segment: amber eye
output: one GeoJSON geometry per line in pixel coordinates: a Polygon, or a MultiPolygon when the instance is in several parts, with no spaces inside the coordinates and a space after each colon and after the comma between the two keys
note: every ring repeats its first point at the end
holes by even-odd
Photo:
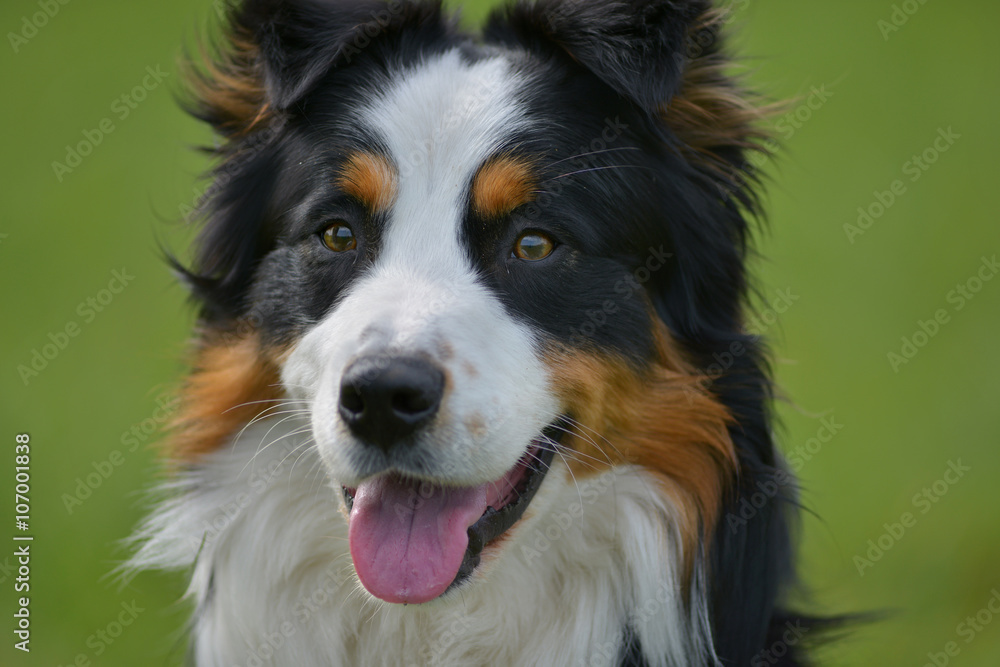
{"type": "Polygon", "coordinates": [[[536,231],[529,231],[522,234],[517,240],[514,245],[513,254],[516,258],[528,261],[536,261],[544,259],[550,255],[554,250],[556,245],[553,239],[544,233],[536,231]]]}
{"type": "Polygon", "coordinates": [[[357,246],[357,240],[351,228],[345,222],[336,222],[327,227],[323,233],[322,238],[326,247],[335,252],[343,252],[355,249],[357,246]]]}

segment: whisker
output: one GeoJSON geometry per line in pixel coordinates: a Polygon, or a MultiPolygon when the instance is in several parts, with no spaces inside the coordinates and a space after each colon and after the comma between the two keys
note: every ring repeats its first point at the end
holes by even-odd
{"type": "MultiPolygon", "coordinates": [[[[259,446],[254,454],[241,470],[239,474],[242,475],[246,468],[255,462],[256,458],[268,448],[285,437],[303,432],[310,427],[305,425],[301,430],[294,431],[269,442],[265,445],[259,446]]],[[[297,417],[300,413],[294,413],[279,420],[271,426],[261,439],[262,444],[268,437],[273,430],[283,423],[297,417]]]]}
{"type": "Polygon", "coordinates": [[[628,147],[609,148],[578,154],[557,160],[547,165],[550,166],[574,159],[617,151],[623,151],[627,150],[642,151],[639,147],[626,146],[628,147]]]}
{"type": "MultiPolygon", "coordinates": [[[[240,439],[248,427],[265,418],[267,412],[273,409],[285,407],[285,403],[283,402],[276,406],[270,406],[261,411],[245,425],[233,439],[231,450],[235,450],[236,447],[240,439]]],[[[304,412],[308,412],[309,408],[297,408],[304,412]]]]}
{"type": "Polygon", "coordinates": [[[233,406],[222,412],[222,415],[239,408],[262,403],[275,403],[298,402],[308,403],[307,399],[281,398],[277,398],[273,399],[263,399],[243,402],[233,406]]]}
{"type": "MultiPolygon", "coordinates": [[[[623,461],[627,461],[628,459],[617,447],[614,443],[609,440],[597,431],[589,427],[574,419],[569,418],[570,423],[580,428],[587,429],[599,437],[619,455],[623,461]]],[[[604,453],[602,447],[598,449],[602,449],[602,453],[604,453]]],[[[611,463],[610,458],[607,462],[611,463]]]]}
{"type": "MultiPolygon", "coordinates": [[[[604,448],[594,438],[577,430],[571,430],[556,424],[555,428],[573,436],[578,437],[594,447],[600,454],[604,456],[605,461],[576,450],[572,450],[577,454],[590,458],[599,463],[605,463],[609,465],[615,465],[604,448]]],[[[595,431],[596,434],[603,439],[610,445],[609,441],[595,431]]],[[[564,445],[560,445],[567,449],[571,449],[564,445]]]]}
{"type": "Polygon", "coordinates": [[[561,448],[556,447],[555,452],[562,458],[565,465],[573,482],[578,494],[578,499],[582,505],[583,503],[582,492],[575,474],[570,466],[566,462],[566,458],[560,450],[561,448]]]}
{"type": "Polygon", "coordinates": [[[562,174],[558,176],[553,177],[543,180],[542,183],[546,183],[552,181],[580,174],[606,170],[630,168],[641,169],[649,171],[655,171],[653,168],[640,165],[612,165],[608,166],[601,166],[579,170],[562,174]]]}
{"type": "MultiPolygon", "coordinates": [[[[309,453],[309,451],[315,447],[316,442],[314,437],[310,437],[305,441],[301,447],[304,447],[303,451],[296,459],[293,463],[290,469],[289,474],[290,478],[294,470],[294,469],[298,462],[304,456],[309,453]]],[[[309,474],[307,471],[307,476],[309,474]]]]}
{"type": "MultiPolygon", "coordinates": [[[[311,438],[308,438],[294,447],[280,460],[274,470],[279,470],[290,456],[304,447],[308,447],[310,443],[311,438]]],[[[301,434],[304,430],[298,429],[281,436],[281,439],[287,437],[301,434]]],[[[292,468],[289,471],[289,481],[291,480],[292,468]]]]}

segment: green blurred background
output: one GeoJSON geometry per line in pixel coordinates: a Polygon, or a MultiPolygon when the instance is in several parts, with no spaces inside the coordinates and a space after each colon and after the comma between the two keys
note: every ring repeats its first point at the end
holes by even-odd
{"type": "MultiPolygon", "coordinates": [[[[785,311],[761,324],[774,344],[778,380],[788,400],[780,406],[783,442],[806,487],[802,562],[818,608],[833,611],[890,609],[890,619],[864,628],[825,652],[830,665],[924,665],[954,641],[959,652],[947,662],[968,667],[1000,665],[1000,619],[987,612],[966,626],[1000,589],[1000,411],[998,407],[1000,280],[977,282],[998,270],[982,263],[1000,253],[997,209],[1000,5],[983,0],[879,1],[733,0],[732,28],[753,85],[771,97],[798,99],[775,129],[782,148],[763,168],[772,180],[767,200],[772,222],[758,244],[764,258],[756,265],[765,297],[785,311]],[[905,353],[903,337],[921,345],[905,364],[887,355],[905,353]],[[901,536],[886,532],[907,511],[914,517],[901,536]],[[942,482],[951,462],[969,469],[952,484],[942,482]],[[936,315],[943,320],[932,337],[913,336],[936,315]],[[857,230],[860,206],[873,217],[857,230]],[[838,425],[832,439],[822,420],[838,425]],[[868,552],[881,540],[884,553],[868,552]]],[[[3,343],[0,347],[0,421],[6,456],[1,466],[0,539],[14,534],[11,495],[14,433],[30,432],[33,449],[32,653],[29,658],[12,649],[13,546],[0,548],[1,664],[65,665],[84,655],[96,665],[177,665],[183,655],[183,576],[145,574],[122,591],[106,576],[125,554],[118,544],[142,515],[141,493],[157,476],[147,444],[169,387],[184,371],[180,360],[193,315],[156,252],[158,238],[180,250],[191,235],[175,224],[203,186],[196,177],[208,165],[190,146],[211,141],[207,131],[177,109],[179,48],[216,15],[209,0],[132,4],[100,0],[71,0],[34,32],[25,25],[42,9],[37,0],[6,0],[0,5],[3,153],[0,163],[0,261],[3,343]],[[53,170],[86,133],[101,142],[69,172],[53,170]],[[19,373],[51,339],[67,343],[37,376],[19,373]],[[109,644],[96,635],[134,602],[136,620],[109,644]],[[78,504],[65,504],[88,473],[112,472],[78,504]],[[133,277],[119,294],[105,292],[116,270],[133,277]],[[146,79],[144,100],[121,100],[146,79]],[[78,335],[61,340],[67,325],[78,335]]],[[[467,2],[465,21],[481,20],[491,2],[467,2]]]]}

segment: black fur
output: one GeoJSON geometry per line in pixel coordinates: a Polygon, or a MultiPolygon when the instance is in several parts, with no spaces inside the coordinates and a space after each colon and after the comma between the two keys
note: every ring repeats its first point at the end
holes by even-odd
{"type": "MultiPolygon", "coordinates": [[[[612,349],[639,365],[654,351],[648,304],[703,369],[728,359],[712,388],[737,420],[731,432],[740,460],[739,485],[725,503],[708,556],[714,646],[723,665],[749,665],[780,636],[788,617],[778,609],[781,597],[792,580],[791,518],[796,502],[788,477],[780,472],[770,428],[771,387],[761,341],[744,333],[743,316],[748,289],[746,268],[752,182],[731,177],[746,168],[745,146],[722,146],[715,155],[729,170],[712,171],[688,160],[683,142],[660,114],[681,88],[683,72],[690,64],[686,38],[693,22],[710,8],[699,0],[544,1],[517,4],[491,15],[482,45],[461,36],[436,2],[386,3],[250,0],[232,12],[231,23],[260,46],[256,66],[264,83],[267,121],[238,134],[210,107],[196,111],[230,139],[215,177],[222,183],[211,195],[194,268],[186,274],[203,306],[203,319],[219,327],[250,318],[272,339],[285,339],[335,306],[341,293],[377,257],[382,220],[365,212],[331,185],[338,166],[350,149],[379,150],[378,141],[342,121],[358,90],[377,88],[393,67],[460,44],[471,60],[498,48],[513,49],[519,68],[534,78],[525,100],[538,127],[510,137],[510,150],[541,157],[540,200],[500,222],[478,219],[470,207],[463,229],[464,240],[485,285],[502,298],[510,311],[564,344],[612,349]],[[505,253],[520,230],[544,229],[563,243],[548,265],[511,265],[505,253]],[[330,217],[352,220],[359,230],[359,265],[321,251],[316,234],[330,217]],[[775,491],[750,521],[726,520],[763,485],[775,491]],[[653,253],[670,257],[642,286],[628,281],[653,253]],[[584,326],[608,299],[620,307],[591,333],[584,326]],[[609,125],[615,127],[601,152],[589,150],[609,125]]],[[[622,646],[621,665],[642,665],[637,639],[622,646]]],[[[802,665],[795,645],[782,659],[781,665],[802,665]]]]}
{"type": "Polygon", "coordinates": [[[707,3],[692,1],[668,2],[661,0],[617,0],[601,3],[574,2],[570,0],[542,0],[533,4],[519,3],[506,10],[494,13],[485,30],[487,38],[506,38],[513,35],[531,45],[548,43],[561,49],[596,75],[609,87],[647,111],[654,111],[677,92],[685,60],[684,46],[689,24],[707,8],[707,3]]]}

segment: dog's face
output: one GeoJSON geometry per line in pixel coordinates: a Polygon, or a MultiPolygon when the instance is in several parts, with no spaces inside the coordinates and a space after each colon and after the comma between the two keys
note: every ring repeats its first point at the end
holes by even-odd
{"type": "Polygon", "coordinates": [[[470,572],[479,551],[468,549],[468,528],[476,523],[483,543],[512,527],[527,507],[530,477],[547,473],[565,407],[553,387],[549,358],[556,349],[583,344],[572,336],[590,321],[594,335],[640,359],[648,356],[651,325],[644,301],[625,281],[642,259],[627,240],[643,211],[630,203],[618,211],[606,202],[578,202],[563,181],[588,168],[618,169],[621,173],[602,178],[603,187],[621,191],[648,182],[642,163],[621,116],[574,118],[579,144],[559,130],[562,119],[545,108],[566,105],[572,93],[548,82],[553,72],[507,52],[471,56],[456,49],[398,68],[374,86],[355,91],[349,103],[310,114],[311,125],[302,129],[312,183],[282,225],[294,230],[264,261],[258,283],[262,291],[281,295],[283,314],[263,321],[305,322],[281,374],[290,395],[309,400],[312,431],[331,478],[346,488],[351,509],[351,547],[362,582],[378,597],[395,602],[426,602],[454,582],[461,565],[470,572]],[[491,526],[484,516],[488,508],[501,513],[491,526]],[[313,297],[317,285],[326,286],[326,299],[313,297]]]}
{"type": "Polygon", "coordinates": [[[735,208],[664,117],[681,84],[686,32],[703,3],[643,2],[604,11],[601,4],[565,1],[494,17],[482,46],[455,35],[433,7],[405,5],[368,16],[365,5],[295,4],[273,12],[268,3],[254,3],[234,20],[256,61],[256,87],[240,93],[258,103],[235,130],[236,105],[208,87],[206,115],[231,136],[236,169],[214,198],[214,218],[202,245],[203,290],[211,323],[253,321],[261,357],[277,368],[285,395],[307,406],[309,426],[329,478],[342,492],[355,569],[368,592],[388,602],[424,603],[476,576],[481,557],[502,558],[509,539],[538,513],[528,511],[536,492],[618,465],[642,465],[660,474],[689,524],[681,528],[692,541],[713,521],[732,447],[726,432],[728,416],[693,372],[691,354],[674,341],[715,323],[733,323],[741,277],[735,208]],[[358,25],[374,27],[362,48],[357,48],[358,25]],[[735,279],[733,294],[712,282],[735,279]]]}
{"type": "Polygon", "coordinates": [[[559,412],[557,402],[548,389],[540,337],[528,320],[544,311],[546,296],[555,297],[561,265],[574,250],[560,242],[551,222],[521,220],[515,212],[533,199],[539,178],[529,157],[510,153],[528,133],[517,77],[501,56],[471,63],[454,50],[392,74],[341,116],[349,127],[332,134],[374,138],[340,145],[301,212],[304,234],[266,269],[277,275],[300,271],[299,294],[287,300],[302,303],[303,289],[313,284],[336,284],[336,295],[305,316],[313,321],[296,345],[282,373],[287,386],[311,400],[313,430],[333,477],[350,488],[389,469],[452,485],[471,486],[501,479],[559,412]]]}

